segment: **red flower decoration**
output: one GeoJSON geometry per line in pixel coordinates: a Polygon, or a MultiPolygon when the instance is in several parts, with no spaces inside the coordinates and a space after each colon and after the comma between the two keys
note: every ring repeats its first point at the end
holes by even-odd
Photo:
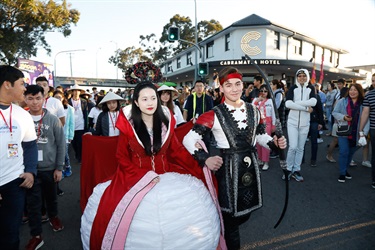
{"type": "Polygon", "coordinates": [[[151,62],[138,62],[131,67],[126,70],[125,75],[125,79],[128,83],[132,84],[136,84],[142,81],[148,80],[154,83],[160,82],[162,75],[160,69],[151,62]]]}

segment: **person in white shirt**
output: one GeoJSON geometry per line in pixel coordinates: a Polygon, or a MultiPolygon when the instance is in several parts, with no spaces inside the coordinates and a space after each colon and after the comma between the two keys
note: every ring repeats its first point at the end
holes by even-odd
{"type": "Polygon", "coordinates": [[[19,249],[20,240],[19,237],[19,227],[20,227],[25,204],[25,191],[33,187],[38,160],[38,151],[36,142],[37,138],[33,121],[29,113],[17,105],[12,104],[12,102],[19,102],[24,100],[24,95],[25,90],[23,73],[19,70],[13,67],[6,65],[1,65],[0,68],[0,249],[19,249]]]}
{"type": "Polygon", "coordinates": [[[59,118],[63,126],[65,125],[65,113],[64,108],[60,100],[50,96],[49,93],[49,85],[48,80],[43,76],[41,76],[36,79],[36,84],[40,86],[44,89],[44,95],[45,101],[43,105],[43,108],[45,108],[51,113],[59,118]]]}
{"type": "Polygon", "coordinates": [[[101,100],[102,102],[103,96],[98,96],[96,99],[96,103],[95,107],[93,107],[90,111],[88,116],[89,120],[89,131],[91,131],[95,130],[96,125],[98,117],[102,111],[102,105],[100,105],[101,100]]]}

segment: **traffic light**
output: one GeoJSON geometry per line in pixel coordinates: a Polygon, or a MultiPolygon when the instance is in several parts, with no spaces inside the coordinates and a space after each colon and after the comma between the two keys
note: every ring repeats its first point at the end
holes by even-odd
{"type": "Polygon", "coordinates": [[[168,30],[168,40],[171,42],[178,41],[180,37],[180,31],[178,27],[169,27],[168,30]]]}
{"type": "Polygon", "coordinates": [[[209,73],[209,64],[207,63],[199,63],[198,74],[199,76],[204,77],[208,75],[209,73]]]}

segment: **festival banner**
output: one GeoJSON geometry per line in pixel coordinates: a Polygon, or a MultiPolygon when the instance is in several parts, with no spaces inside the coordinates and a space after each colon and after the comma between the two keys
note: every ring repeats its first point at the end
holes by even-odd
{"type": "Polygon", "coordinates": [[[323,68],[324,60],[324,53],[323,51],[321,65],[320,69],[320,73],[319,82],[321,84],[323,84],[324,74],[323,68]]]}
{"type": "Polygon", "coordinates": [[[316,73],[315,69],[316,71],[316,66],[315,61],[314,61],[312,73],[311,80],[310,79],[311,84],[315,84],[316,82],[316,73]]]}
{"type": "Polygon", "coordinates": [[[25,77],[24,78],[25,83],[33,85],[37,84],[36,83],[36,78],[40,76],[45,76],[49,83],[49,86],[54,86],[53,75],[53,65],[51,64],[35,61],[26,59],[18,58],[18,62],[17,66],[23,73],[25,77]]]}

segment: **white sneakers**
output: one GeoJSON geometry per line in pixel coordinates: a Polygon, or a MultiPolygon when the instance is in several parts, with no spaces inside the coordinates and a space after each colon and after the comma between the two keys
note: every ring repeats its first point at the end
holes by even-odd
{"type": "Polygon", "coordinates": [[[269,164],[266,162],[265,162],[262,168],[263,171],[265,171],[269,169],[269,164]]]}
{"type": "Polygon", "coordinates": [[[371,168],[372,166],[370,161],[363,161],[362,164],[362,166],[366,167],[371,168]]]}

